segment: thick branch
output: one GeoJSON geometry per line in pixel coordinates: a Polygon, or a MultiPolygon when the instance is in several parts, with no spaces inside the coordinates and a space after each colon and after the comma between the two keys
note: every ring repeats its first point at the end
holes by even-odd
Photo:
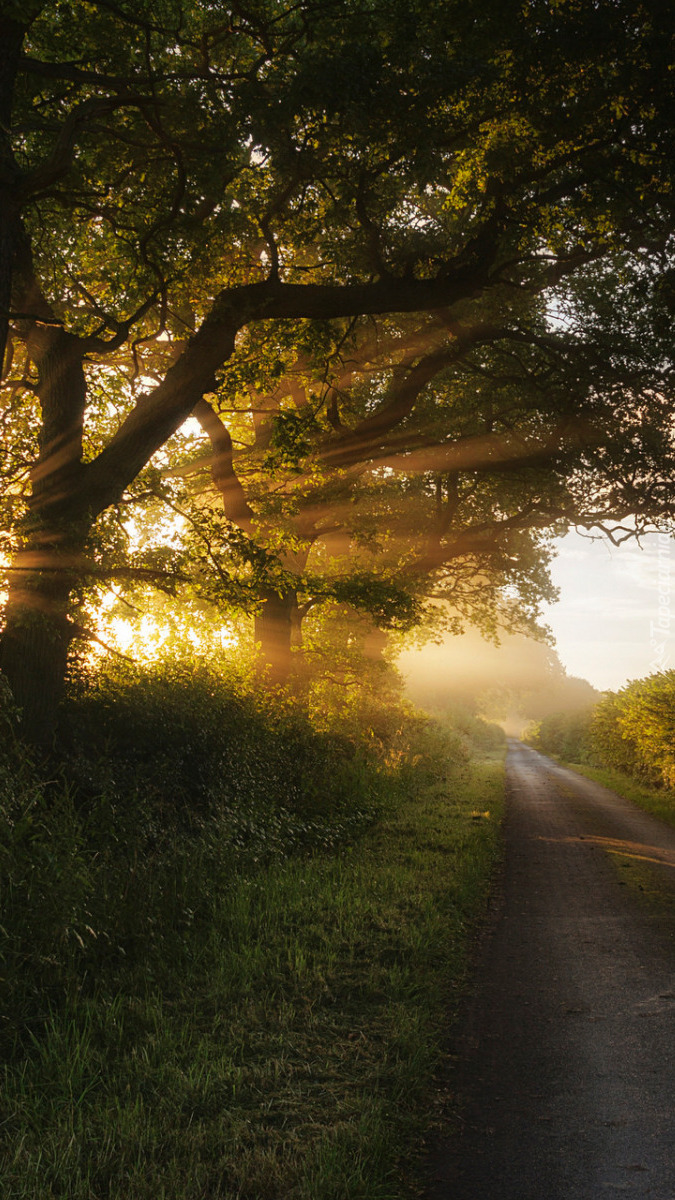
{"type": "MultiPolygon", "coordinates": [[[[494,257],[494,248],[486,249],[483,258],[469,265],[463,263],[429,280],[390,279],[360,284],[287,284],[272,278],[258,283],[230,288],[221,292],[197,334],[189,340],[183,352],[156,389],[142,397],[111,442],[87,470],[86,497],[91,513],[96,514],[115,501],[156,451],[173,434],[203,396],[214,388],[213,375],[233,353],[236,332],[254,320],[285,318],[306,318],[323,319],[390,312],[434,310],[475,295],[490,284],[490,267],[494,257]]],[[[452,470],[463,463],[447,463],[448,448],[440,448],[440,461],[428,461],[423,465],[406,455],[382,460],[377,464],[403,470],[452,470]]],[[[483,446],[483,457],[499,461],[499,446],[483,446]]],[[[509,447],[506,457],[512,460],[519,456],[509,447]]],[[[544,444],[543,453],[550,458],[552,450],[544,444]]],[[[525,457],[530,460],[534,452],[528,449],[525,457]]]]}
{"type": "Polygon", "coordinates": [[[470,295],[479,283],[463,271],[457,271],[453,284],[437,279],[435,292],[432,281],[399,281],[354,285],[295,285],[280,283],[274,279],[230,289],[220,294],[209,315],[159,385],[141,398],[109,445],[88,467],[85,480],[86,504],[94,516],[115,501],[152,456],[189,416],[202,396],[214,388],[214,374],[233,353],[236,332],[252,320],[285,317],[328,317],[392,311],[398,307],[410,311],[425,307],[435,295],[442,304],[450,303],[450,296],[470,295]]]}
{"type": "Polygon", "coordinates": [[[201,329],[187,344],[177,361],[170,367],[161,383],[152,391],[143,395],[109,444],[86,469],[82,500],[93,517],[116,501],[152,456],[176,431],[206,393],[214,389],[214,372],[233,352],[236,325],[230,324],[229,337],[223,321],[216,332],[205,322],[201,329]]]}
{"type": "Polygon", "coordinates": [[[509,330],[489,324],[482,323],[464,331],[449,347],[426,354],[401,377],[398,373],[383,404],[374,412],[361,421],[353,431],[324,448],[320,456],[322,462],[333,467],[346,466],[361,461],[371,452],[375,451],[381,446],[385,436],[411,414],[419,397],[425,388],[438,374],[463,358],[473,346],[482,342],[492,342],[509,334],[509,330]]]}
{"type": "Polygon", "coordinates": [[[419,312],[441,308],[475,296],[491,283],[489,273],[494,257],[494,252],[471,263],[448,268],[446,272],[427,280],[389,278],[358,284],[303,284],[285,283],[272,278],[256,283],[231,288],[221,292],[207,321],[215,328],[220,321],[231,322],[235,314],[240,314],[240,327],[254,320],[282,318],[289,319],[329,319],[359,315],[373,315],[398,312],[419,312]]]}
{"type": "Polygon", "coordinates": [[[233,446],[229,431],[209,403],[204,399],[200,399],[192,412],[209,438],[213,452],[211,461],[213,482],[221,496],[225,515],[229,520],[238,525],[247,532],[251,531],[254,514],[249,505],[242,487],[233,467],[233,446]]]}
{"type": "Polygon", "coordinates": [[[23,202],[30,197],[34,196],[64,177],[72,166],[78,136],[81,130],[86,127],[93,117],[112,112],[122,107],[141,107],[151,102],[148,96],[130,94],[113,98],[92,97],[84,101],[73,109],[65,120],[50,154],[40,165],[23,175],[18,188],[18,197],[23,202]]]}
{"type": "Polygon", "coordinates": [[[518,531],[548,528],[553,522],[562,518],[564,514],[560,510],[548,508],[544,510],[536,504],[531,504],[521,511],[508,518],[467,527],[449,541],[438,540],[428,545],[424,553],[410,563],[408,573],[414,576],[425,576],[457,560],[469,557],[491,555],[504,546],[505,538],[518,531]]]}

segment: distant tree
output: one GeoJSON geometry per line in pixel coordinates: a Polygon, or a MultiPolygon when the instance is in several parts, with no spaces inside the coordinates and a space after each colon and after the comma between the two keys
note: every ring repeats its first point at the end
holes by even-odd
{"type": "Polygon", "coordinates": [[[526,732],[525,739],[528,743],[548,754],[552,754],[568,762],[584,763],[594,759],[597,761],[590,732],[590,727],[594,709],[586,707],[570,712],[558,712],[552,713],[532,723],[526,732]]]}
{"type": "Polygon", "coordinates": [[[417,665],[411,656],[404,656],[403,669],[410,675],[408,690],[414,702],[437,711],[450,710],[459,703],[492,720],[503,723],[510,733],[520,733],[530,722],[537,722],[552,715],[574,716],[590,711],[600,698],[600,693],[586,680],[567,675],[555,649],[545,641],[521,635],[500,637],[499,645],[479,644],[475,636],[456,639],[449,638],[431,652],[430,647],[417,665]]]}

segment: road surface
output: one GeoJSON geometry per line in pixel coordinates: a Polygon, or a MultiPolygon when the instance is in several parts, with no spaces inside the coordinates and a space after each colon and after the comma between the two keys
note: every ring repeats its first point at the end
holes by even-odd
{"type": "Polygon", "coordinates": [[[515,742],[508,756],[508,800],[502,911],[485,945],[479,969],[478,989],[463,1028],[455,1086],[465,1104],[463,1132],[453,1144],[439,1149],[431,1158],[429,1200],[601,1200],[615,1196],[675,1200],[675,830],[646,815],[623,799],[515,742]]]}

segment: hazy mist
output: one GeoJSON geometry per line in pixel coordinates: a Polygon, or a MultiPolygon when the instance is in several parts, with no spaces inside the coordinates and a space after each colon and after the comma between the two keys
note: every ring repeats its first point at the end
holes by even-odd
{"type": "Polygon", "coordinates": [[[498,646],[484,640],[478,632],[471,631],[461,636],[447,637],[440,645],[432,644],[402,652],[398,664],[406,680],[406,690],[411,700],[429,711],[442,713],[460,705],[503,725],[508,734],[518,736],[529,722],[556,711],[573,711],[591,706],[600,696],[588,681],[567,675],[555,650],[545,644],[520,635],[504,636],[498,646]]]}

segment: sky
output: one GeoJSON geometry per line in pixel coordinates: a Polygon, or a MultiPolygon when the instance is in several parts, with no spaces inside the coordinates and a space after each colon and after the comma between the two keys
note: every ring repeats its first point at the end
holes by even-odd
{"type": "MultiPolygon", "coordinates": [[[[558,542],[558,555],[552,566],[552,577],[561,594],[557,603],[546,606],[542,617],[554,635],[554,649],[568,676],[584,679],[600,691],[617,690],[632,679],[640,679],[656,671],[675,668],[675,620],[671,619],[670,589],[675,572],[675,544],[671,538],[654,535],[616,547],[608,541],[572,533],[558,542]]],[[[461,637],[446,637],[441,644],[430,643],[405,650],[398,661],[415,701],[423,705],[440,704],[445,690],[461,692],[465,684],[480,690],[510,680],[512,687],[541,688],[544,681],[546,647],[522,637],[502,637],[498,648],[483,640],[478,632],[469,630],[461,637]]],[[[550,684],[559,709],[590,702],[584,692],[563,693],[558,676],[550,684]]]]}
{"type": "Polygon", "coordinates": [[[671,613],[670,590],[675,572],[675,546],[672,539],[651,535],[642,539],[641,548],[633,540],[616,549],[606,540],[591,540],[577,533],[571,533],[559,542],[559,552],[552,569],[553,580],[560,591],[560,600],[554,605],[546,606],[544,616],[554,635],[559,656],[568,674],[584,677],[600,690],[615,690],[630,680],[675,666],[675,621],[671,613]]]}

